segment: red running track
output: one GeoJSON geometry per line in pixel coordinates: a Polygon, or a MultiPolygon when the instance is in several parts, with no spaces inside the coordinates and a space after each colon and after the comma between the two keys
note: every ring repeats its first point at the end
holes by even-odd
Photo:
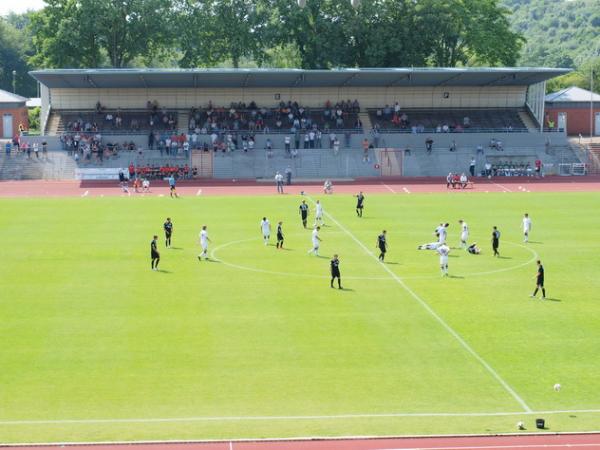
{"type": "MultiPolygon", "coordinates": [[[[465,189],[447,189],[444,181],[438,178],[400,178],[383,181],[370,179],[334,183],[334,193],[355,193],[360,190],[368,194],[383,193],[405,195],[415,193],[437,193],[448,192],[454,194],[462,194],[473,192],[589,192],[600,191],[600,177],[549,177],[542,179],[510,177],[476,180],[473,187],[465,189]]],[[[73,180],[57,181],[25,180],[27,181],[0,181],[0,197],[46,197],[83,196],[120,196],[125,195],[116,181],[77,181],[73,180]]],[[[258,183],[254,180],[225,181],[219,180],[195,180],[178,182],[177,192],[182,196],[211,195],[269,195],[276,194],[275,186],[271,183],[258,183]]],[[[285,186],[286,194],[299,194],[303,191],[308,194],[322,194],[322,186],[319,182],[285,186]]],[[[152,181],[149,196],[168,195],[169,191],[166,181],[152,181]]],[[[129,190],[132,196],[144,194],[134,192],[130,186],[129,190]]]]}
{"type": "MultiPolygon", "coordinates": [[[[496,450],[501,449],[510,450],[525,449],[529,450],[572,449],[600,450],[600,434],[542,434],[538,435],[508,435],[490,436],[446,437],[375,438],[327,439],[297,440],[228,441],[210,442],[178,442],[127,444],[84,444],[64,445],[69,450],[90,450],[90,445],[95,450],[382,450],[405,449],[436,450],[440,449],[453,450],[496,450]]],[[[55,449],[58,445],[18,446],[19,450],[55,449]]]]}

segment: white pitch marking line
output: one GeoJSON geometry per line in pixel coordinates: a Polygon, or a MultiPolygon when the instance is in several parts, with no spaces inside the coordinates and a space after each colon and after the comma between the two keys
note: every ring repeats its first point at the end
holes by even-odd
{"type": "Polygon", "coordinates": [[[501,188],[502,190],[503,188],[503,192],[512,192],[512,190],[501,184],[497,183],[494,182],[493,184],[501,188]]]}
{"type": "Polygon", "coordinates": [[[198,189],[197,194],[196,192],[196,196],[200,196],[202,193],[202,189],[198,189]]]}
{"type": "Polygon", "coordinates": [[[233,450],[233,444],[231,440],[229,443],[229,450],[233,450]]]}
{"type": "MultiPolygon", "coordinates": [[[[334,223],[349,236],[388,273],[391,277],[395,279],[402,288],[408,293],[444,328],[458,341],[460,345],[478,361],[504,388],[523,408],[527,412],[531,412],[531,408],[527,404],[512,388],[469,344],[439,315],[399,277],[385,264],[381,264],[377,256],[368,248],[351,232],[339,222],[329,213],[325,212],[332,222],[334,223]]],[[[314,199],[308,197],[314,204],[314,199]]]]}
{"type": "Polygon", "coordinates": [[[600,413],[600,409],[592,409],[588,410],[566,410],[499,412],[459,413],[392,413],[321,415],[296,416],[292,415],[284,416],[207,416],[160,418],[133,418],[111,419],[67,419],[45,420],[8,420],[0,421],[0,426],[23,425],[51,425],[74,424],[95,424],[118,423],[166,423],[189,422],[216,422],[239,421],[310,420],[325,420],[379,418],[440,417],[488,417],[550,415],[555,414],[600,413]]]}
{"type": "Polygon", "coordinates": [[[403,190],[406,194],[410,194],[411,193],[409,189],[405,187],[402,188],[403,190]]]}
{"type": "Polygon", "coordinates": [[[388,185],[384,183],[381,184],[391,192],[395,194],[398,193],[395,190],[388,185]]]}
{"type": "Polygon", "coordinates": [[[86,190],[81,196],[81,197],[85,197],[88,196],[89,192],[89,190],[86,190]]]}

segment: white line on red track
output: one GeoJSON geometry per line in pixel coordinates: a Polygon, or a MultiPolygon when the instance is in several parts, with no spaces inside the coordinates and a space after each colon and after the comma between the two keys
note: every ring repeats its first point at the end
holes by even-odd
{"type": "Polygon", "coordinates": [[[382,183],[383,186],[391,192],[395,194],[398,193],[395,190],[388,185],[384,183],[382,183]]]}
{"type": "Polygon", "coordinates": [[[504,192],[512,192],[512,190],[501,184],[493,182],[495,183],[492,183],[496,186],[500,187],[503,191],[504,192]]]}
{"type": "Polygon", "coordinates": [[[81,197],[85,197],[88,196],[89,192],[89,190],[86,190],[81,196],[81,197]]]}
{"type": "Polygon", "coordinates": [[[405,187],[402,188],[403,190],[406,194],[410,194],[411,193],[409,189],[405,187]]]}

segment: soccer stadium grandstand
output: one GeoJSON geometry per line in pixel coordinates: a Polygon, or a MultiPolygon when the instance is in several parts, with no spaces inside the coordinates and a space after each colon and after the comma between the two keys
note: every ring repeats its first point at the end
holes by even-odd
{"type": "Polygon", "coordinates": [[[160,176],[162,167],[177,167],[187,177],[272,180],[275,172],[291,168],[296,179],[352,179],[369,177],[436,176],[468,171],[472,158],[476,159],[475,174],[482,175],[490,164],[495,175],[528,175],[536,161],[541,161],[547,173],[585,173],[585,163],[560,129],[550,132],[543,129],[545,81],[565,73],[566,69],[538,68],[393,68],[381,69],[300,70],[288,69],[204,69],[182,70],[148,69],[86,69],[38,70],[30,73],[41,85],[42,108],[41,117],[42,136],[22,136],[18,142],[23,158],[2,157],[1,178],[115,178],[120,169],[133,165],[160,176]],[[51,157],[41,161],[24,156],[45,142],[51,157]]]}

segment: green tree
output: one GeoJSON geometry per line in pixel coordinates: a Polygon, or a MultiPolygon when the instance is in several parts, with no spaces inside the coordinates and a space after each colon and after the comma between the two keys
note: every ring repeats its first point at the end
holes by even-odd
{"type": "Polygon", "coordinates": [[[234,68],[239,67],[241,60],[245,58],[254,58],[258,63],[262,63],[267,57],[266,48],[263,43],[261,34],[265,21],[260,9],[255,1],[251,0],[182,0],[178,9],[181,33],[179,37],[179,42],[183,55],[181,62],[182,67],[204,66],[217,64],[230,59],[234,68]]]}
{"type": "Polygon", "coordinates": [[[32,15],[31,27],[35,52],[32,62],[36,66],[53,68],[60,67],[74,68],[85,67],[99,67],[107,64],[113,67],[125,67],[137,57],[151,59],[161,52],[165,52],[171,43],[175,28],[172,19],[172,0],[46,0],[46,7],[32,15]]]}
{"type": "Polygon", "coordinates": [[[30,26],[35,53],[31,60],[33,66],[48,68],[73,68],[100,67],[104,61],[104,57],[102,53],[100,30],[96,21],[95,0],[46,0],[46,6],[41,10],[32,14],[30,26]]]}
{"type": "Polygon", "coordinates": [[[24,30],[19,30],[9,23],[4,19],[0,18],[0,88],[10,92],[13,92],[13,72],[15,72],[14,79],[16,86],[16,93],[28,97],[32,97],[36,95],[36,86],[35,82],[28,74],[30,67],[27,61],[29,57],[29,45],[28,37],[24,30]]]}
{"type": "Polygon", "coordinates": [[[452,67],[459,65],[504,65],[511,66],[516,64],[523,41],[519,35],[510,29],[510,24],[507,16],[508,10],[500,6],[496,0],[420,0],[417,4],[418,14],[422,15],[427,25],[427,29],[424,38],[431,41],[432,49],[430,60],[434,66],[452,67]]]}

